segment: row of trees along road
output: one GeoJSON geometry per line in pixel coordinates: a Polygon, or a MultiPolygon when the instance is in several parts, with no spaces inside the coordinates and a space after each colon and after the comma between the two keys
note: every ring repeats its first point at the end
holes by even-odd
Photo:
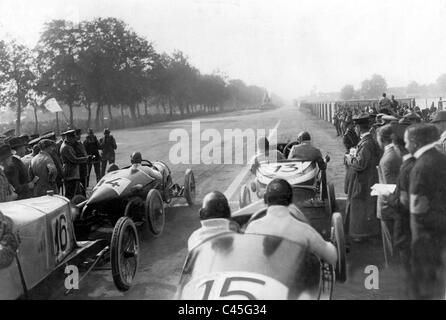
{"type": "Polygon", "coordinates": [[[108,108],[109,118],[113,119],[112,108],[120,108],[122,117],[127,107],[133,120],[141,118],[139,104],[144,104],[146,117],[150,106],[155,106],[169,116],[178,111],[183,114],[201,111],[216,112],[226,104],[231,104],[237,107],[260,105],[267,90],[256,86],[247,86],[242,80],[229,80],[218,74],[201,74],[181,51],[176,51],[171,55],[157,53],[150,42],[137,34],[122,21],[114,18],[99,18],[92,21],[85,21],[78,24],[63,20],[54,20],[46,24],[36,47],[31,49],[14,41],[0,41],[0,106],[7,106],[16,112],[16,134],[20,134],[22,110],[29,105],[33,106],[37,132],[38,125],[37,112],[42,109],[45,101],[54,97],[60,103],[67,105],[69,109],[69,124],[73,127],[76,108],[85,108],[88,112],[87,126],[90,127],[94,118],[95,127],[100,129],[103,119],[104,108],[108,108]]]}
{"type": "Polygon", "coordinates": [[[340,94],[341,100],[364,99],[377,99],[381,97],[382,93],[388,91],[396,91],[401,95],[413,97],[432,97],[444,95],[446,91],[446,74],[441,74],[437,79],[435,83],[419,85],[416,81],[411,81],[406,87],[400,88],[388,88],[386,80],[381,75],[375,74],[368,79],[364,80],[361,84],[361,88],[355,90],[354,86],[349,84],[342,87],[340,94]]]}

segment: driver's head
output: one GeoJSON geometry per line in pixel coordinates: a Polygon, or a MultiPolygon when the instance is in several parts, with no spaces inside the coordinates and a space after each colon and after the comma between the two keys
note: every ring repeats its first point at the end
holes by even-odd
{"type": "Polygon", "coordinates": [[[265,191],[264,199],[265,203],[269,206],[276,205],[288,206],[292,203],[293,193],[291,185],[285,180],[280,178],[276,178],[269,183],[266,188],[266,193],[265,191]]]}
{"type": "Polygon", "coordinates": [[[140,152],[135,152],[131,155],[130,159],[132,164],[140,164],[142,161],[142,156],[140,152]]]}
{"type": "Polygon", "coordinates": [[[303,132],[300,132],[297,138],[297,141],[300,143],[307,141],[310,141],[311,139],[311,138],[310,134],[306,131],[301,131],[303,132]]]}
{"type": "Polygon", "coordinates": [[[229,204],[227,199],[223,193],[216,191],[214,191],[209,193],[204,197],[202,207],[200,210],[200,219],[202,220],[222,218],[225,219],[229,219],[231,215],[229,204]]]}

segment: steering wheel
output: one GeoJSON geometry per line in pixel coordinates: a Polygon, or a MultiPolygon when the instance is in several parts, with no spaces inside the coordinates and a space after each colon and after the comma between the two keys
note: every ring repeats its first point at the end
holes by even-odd
{"type": "Polygon", "coordinates": [[[292,147],[295,145],[301,144],[297,141],[293,141],[291,142],[290,142],[285,146],[283,150],[283,154],[284,154],[287,159],[289,155],[289,151],[290,152],[292,147]]]}
{"type": "Polygon", "coordinates": [[[250,218],[247,223],[248,226],[251,222],[252,222],[265,216],[267,212],[267,208],[263,208],[254,213],[250,218]]]}
{"type": "Polygon", "coordinates": [[[146,164],[151,167],[154,165],[148,160],[143,160],[140,162],[143,162],[148,163],[146,164]]]}

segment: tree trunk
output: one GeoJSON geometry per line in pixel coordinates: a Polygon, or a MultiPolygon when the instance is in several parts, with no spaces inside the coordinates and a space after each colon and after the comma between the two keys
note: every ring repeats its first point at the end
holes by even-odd
{"type": "Polygon", "coordinates": [[[136,113],[135,107],[136,109],[136,104],[131,105],[129,106],[130,112],[131,117],[134,122],[136,122],[137,118],[136,113]]]}
{"type": "Polygon", "coordinates": [[[112,124],[113,120],[112,107],[111,105],[110,105],[106,106],[108,107],[109,120],[112,124]]]}
{"type": "Polygon", "coordinates": [[[139,103],[136,103],[135,105],[136,113],[138,117],[137,119],[141,119],[141,116],[139,103]]]}
{"type": "Polygon", "coordinates": [[[145,115],[145,117],[148,117],[148,103],[146,99],[144,101],[145,115]]]}
{"type": "Polygon", "coordinates": [[[121,114],[121,118],[122,126],[125,127],[125,121],[124,106],[122,105],[120,105],[121,114]]]}
{"type": "Polygon", "coordinates": [[[20,95],[18,91],[17,96],[17,110],[16,127],[16,136],[18,136],[20,135],[21,125],[21,111],[22,113],[21,106],[20,95]]]}
{"type": "Polygon", "coordinates": [[[37,109],[37,105],[34,105],[33,107],[35,122],[35,128],[34,133],[37,134],[38,134],[38,122],[37,109]]]}
{"type": "Polygon", "coordinates": [[[69,113],[70,118],[69,119],[70,123],[70,127],[72,128],[74,127],[73,125],[74,121],[73,116],[73,107],[72,103],[70,103],[68,104],[69,108],[69,111],[70,115],[69,113]]]}
{"type": "Polygon", "coordinates": [[[91,128],[91,104],[89,103],[87,103],[87,108],[86,106],[88,113],[87,124],[88,128],[91,128]]]}
{"type": "Polygon", "coordinates": [[[100,128],[101,123],[100,122],[101,110],[102,106],[98,103],[96,111],[95,126],[98,131],[100,128]]]}
{"type": "Polygon", "coordinates": [[[169,98],[168,102],[169,106],[169,112],[171,118],[173,114],[173,107],[171,99],[169,98]]]}

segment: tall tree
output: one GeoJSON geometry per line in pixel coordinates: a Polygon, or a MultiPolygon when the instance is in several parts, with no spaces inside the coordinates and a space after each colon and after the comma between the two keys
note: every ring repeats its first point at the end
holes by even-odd
{"type": "Polygon", "coordinates": [[[351,100],[353,99],[355,94],[355,90],[353,86],[354,85],[345,85],[341,90],[341,91],[340,95],[342,100],[351,100]]]}
{"type": "Polygon", "coordinates": [[[6,42],[0,40],[0,102],[8,106],[12,109],[16,111],[16,135],[19,135],[21,131],[21,120],[23,108],[27,105],[27,95],[32,90],[36,77],[32,70],[33,70],[34,60],[31,51],[25,46],[14,41],[6,42]]]}
{"type": "Polygon", "coordinates": [[[362,82],[361,90],[361,94],[364,98],[369,99],[376,99],[380,97],[387,89],[387,85],[386,81],[381,75],[375,74],[373,75],[372,75],[370,79],[367,79],[362,82]]]}
{"type": "Polygon", "coordinates": [[[79,66],[79,54],[82,49],[81,45],[83,40],[82,38],[84,34],[80,26],[76,26],[71,22],[63,20],[54,20],[44,25],[44,30],[37,45],[36,49],[38,53],[38,62],[42,71],[39,86],[44,91],[46,95],[56,98],[61,103],[68,105],[70,114],[69,118],[72,128],[74,123],[74,115],[73,108],[80,105],[82,82],[82,71],[79,66]]]}

